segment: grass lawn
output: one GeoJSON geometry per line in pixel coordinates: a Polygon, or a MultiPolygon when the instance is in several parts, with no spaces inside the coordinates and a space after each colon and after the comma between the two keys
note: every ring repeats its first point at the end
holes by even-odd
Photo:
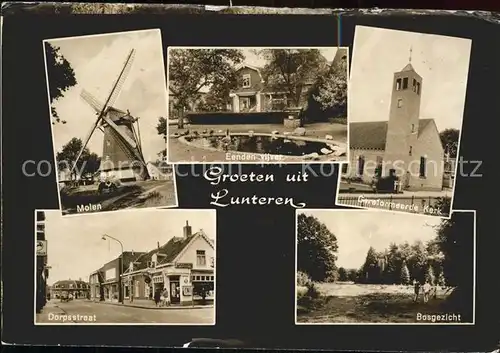
{"type": "Polygon", "coordinates": [[[297,307],[297,321],[303,323],[417,323],[417,313],[426,314],[441,314],[450,313],[442,307],[451,291],[438,290],[437,298],[431,298],[428,303],[424,303],[421,295],[417,303],[413,303],[413,286],[385,285],[337,284],[321,284],[317,287],[322,295],[317,299],[303,298],[299,299],[297,307]]]}

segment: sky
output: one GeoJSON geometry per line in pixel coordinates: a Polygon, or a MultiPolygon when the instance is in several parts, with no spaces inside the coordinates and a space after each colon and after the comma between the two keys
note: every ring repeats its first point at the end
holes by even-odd
{"type": "Polygon", "coordinates": [[[46,235],[48,254],[48,266],[50,266],[48,284],[52,285],[56,281],[68,279],[88,281],[89,274],[98,269],[106,263],[120,256],[122,247],[114,240],[102,240],[102,235],[107,234],[118,239],[123,243],[124,251],[149,251],[157,247],[157,242],[160,242],[160,246],[168,242],[173,236],[183,236],[183,228],[187,219],[192,227],[193,234],[202,229],[210,239],[216,239],[216,218],[214,210],[155,210],[141,210],[100,213],[82,216],[62,216],[60,211],[56,210],[46,211],[46,235]]]}
{"type": "Polygon", "coordinates": [[[322,210],[301,212],[308,216],[313,216],[326,225],[329,230],[336,236],[338,244],[338,259],[336,263],[338,267],[342,267],[350,269],[358,269],[364,263],[369,247],[373,246],[376,251],[383,251],[392,243],[401,244],[407,241],[411,244],[418,240],[426,242],[435,238],[436,234],[435,230],[432,226],[439,225],[441,221],[438,217],[417,216],[399,213],[359,210],[342,211],[322,210]]]}
{"type": "MultiPolygon", "coordinates": [[[[241,50],[245,56],[244,63],[250,65],[250,66],[263,67],[266,65],[266,60],[260,56],[256,55],[255,50],[264,49],[262,48],[245,48],[241,50]]],[[[321,54],[326,58],[328,62],[332,62],[336,53],[338,49],[337,47],[326,47],[316,48],[310,47],[302,49],[319,49],[321,54]]]]}
{"type": "MultiPolygon", "coordinates": [[[[58,151],[73,137],[84,139],[96,118],[96,113],[79,95],[84,88],[104,104],[120,72],[131,49],[137,50],[128,77],[114,104],[116,108],[126,111],[128,109],[134,117],[140,117],[139,126],[145,161],[157,160],[157,153],[165,148],[164,138],[157,134],[156,126],[160,116],[167,116],[167,98],[161,34],[159,30],[145,30],[143,31],[122,32],[106,35],[97,35],[48,40],[49,43],[60,48],[60,52],[69,62],[74,69],[77,85],[70,88],[54,104],[60,118],[68,123],[52,125],[53,132],[54,148],[58,151]]],[[[102,156],[103,144],[103,133],[97,129],[88,143],[89,150],[102,156]]]]}
{"type": "Polygon", "coordinates": [[[420,118],[434,118],[439,131],[449,128],[461,129],[462,124],[470,57],[471,40],[451,37],[362,26],[356,26],[354,44],[352,55],[349,100],[349,118],[351,122],[377,121],[388,120],[393,78],[393,74],[403,69],[409,62],[411,47],[412,51],[411,63],[416,71],[423,79],[420,118]]]}

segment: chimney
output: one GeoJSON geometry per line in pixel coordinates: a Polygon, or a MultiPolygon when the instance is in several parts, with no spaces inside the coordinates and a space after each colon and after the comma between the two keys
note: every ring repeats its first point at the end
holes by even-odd
{"type": "Polygon", "coordinates": [[[183,232],[184,238],[190,237],[192,234],[192,229],[188,222],[189,221],[186,221],[186,225],[183,228],[183,232]]]}

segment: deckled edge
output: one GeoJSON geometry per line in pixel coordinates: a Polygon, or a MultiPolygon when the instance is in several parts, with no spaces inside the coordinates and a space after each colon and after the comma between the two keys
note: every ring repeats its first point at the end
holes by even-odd
{"type": "Polygon", "coordinates": [[[164,14],[168,13],[217,14],[266,15],[341,15],[345,16],[354,15],[426,15],[454,15],[478,18],[496,24],[500,23],[500,13],[478,10],[426,10],[404,9],[382,9],[378,8],[364,9],[351,9],[339,8],[335,9],[323,8],[316,9],[308,8],[235,6],[192,5],[188,4],[147,4],[107,3],[87,3],[67,2],[63,3],[47,2],[3,2],[1,8],[3,15],[8,15],[24,13],[41,14],[134,14],[164,14]]]}

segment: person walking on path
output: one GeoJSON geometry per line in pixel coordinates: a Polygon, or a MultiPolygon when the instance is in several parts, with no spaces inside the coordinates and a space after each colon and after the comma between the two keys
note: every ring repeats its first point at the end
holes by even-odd
{"type": "Polygon", "coordinates": [[[429,299],[431,288],[431,283],[430,285],[429,281],[425,281],[424,285],[423,285],[424,303],[427,303],[429,299]]]}
{"type": "Polygon", "coordinates": [[[163,306],[168,306],[170,304],[169,295],[167,288],[164,288],[163,293],[162,291],[163,302],[163,306]]]}
{"type": "Polygon", "coordinates": [[[420,282],[415,279],[414,279],[413,283],[414,287],[414,297],[413,301],[416,302],[418,301],[418,297],[420,292],[420,286],[421,286],[420,282]]]}
{"type": "Polygon", "coordinates": [[[160,305],[161,295],[161,293],[159,289],[158,288],[155,292],[154,296],[154,300],[157,307],[160,305]]]}

